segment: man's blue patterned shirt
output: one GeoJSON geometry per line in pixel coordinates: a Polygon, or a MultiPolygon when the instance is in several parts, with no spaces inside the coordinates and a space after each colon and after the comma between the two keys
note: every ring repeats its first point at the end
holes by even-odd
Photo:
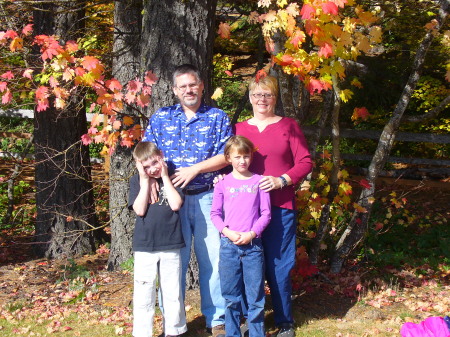
{"type": "MultiPolygon", "coordinates": [[[[149,141],[153,142],[162,150],[170,172],[181,167],[187,167],[210,158],[218,154],[223,154],[224,146],[229,137],[232,135],[232,131],[229,119],[225,112],[219,109],[207,106],[202,104],[194,116],[188,121],[184,112],[180,104],[159,109],[150,119],[149,124],[145,131],[143,141],[149,141]]],[[[200,174],[188,184],[190,186],[197,186],[211,184],[218,171],[200,174]]]]}

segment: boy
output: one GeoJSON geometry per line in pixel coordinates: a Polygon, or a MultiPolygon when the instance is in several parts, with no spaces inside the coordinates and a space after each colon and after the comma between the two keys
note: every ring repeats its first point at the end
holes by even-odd
{"type": "Polygon", "coordinates": [[[264,259],[261,238],[261,234],[271,220],[269,193],[259,189],[259,183],[262,176],[254,174],[248,170],[255,150],[252,142],[243,136],[233,136],[227,141],[224,151],[225,158],[232,165],[233,171],[217,183],[215,187],[211,212],[211,218],[215,226],[222,233],[220,248],[219,271],[222,294],[226,301],[225,322],[226,337],[241,337],[239,325],[242,308],[241,304],[245,296],[248,306],[248,324],[250,337],[265,337],[264,320],[264,306],[265,302],[264,281],[264,259]]]}
{"type": "Polygon", "coordinates": [[[182,234],[178,211],[183,203],[183,196],[180,190],[174,187],[169,177],[167,165],[163,160],[162,152],[152,142],[141,142],[136,145],[133,154],[138,172],[130,180],[129,207],[133,209],[137,215],[133,240],[134,261],[133,328],[133,337],[151,337],[153,333],[153,321],[156,298],[156,279],[159,279],[159,289],[164,307],[164,330],[165,336],[177,336],[187,331],[184,305],[181,293],[181,266],[180,249],[185,246],[182,234]],[[151,205],[149,200],[150,187],[150,178],[155,178],[159,185],[159,200],[151,205]]]}

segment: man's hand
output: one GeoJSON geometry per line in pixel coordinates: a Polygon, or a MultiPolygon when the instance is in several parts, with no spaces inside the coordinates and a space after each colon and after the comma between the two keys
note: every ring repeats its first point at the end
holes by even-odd
{"type": "Polygon", "coordinates": [[[183,167],[176,169],[174,174],[171,177],[172,182],[175,187],[181,186],[181,188],[182,188],[186,187],[189,183],[191,181],[200,173],[200,169],[197,169],[196,165],[194,165],[190,167],[183,167]]]}

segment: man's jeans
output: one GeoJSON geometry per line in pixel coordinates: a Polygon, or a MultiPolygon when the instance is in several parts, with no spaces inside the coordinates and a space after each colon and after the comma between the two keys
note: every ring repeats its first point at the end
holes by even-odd
{"type": "Polygon", "coordinates": [[[186,274],[189,264],[192,239],[194,240],[194,249],[199,267],[199,275],[201,302],[201,310],[206,319],[206,326],[210,328],[224,323],[225,309],[225,301],[221,294],[220,282],[218,269],[219,261],[220,234],[213,224],[210,218],[210,213],[213,195],[212,191],[209,191],[195,195],[185,195],[185,200],[180,212],[183,236],[185,241],[186,247],[181,249],[182,267],[182,293],[185,294],[186,282],[186,274]]]}
{"type": "Polygon", "coordinates": [[[295,265],[296,235],[296,212],[292,210],[272,206],[271,211],[271,221],[262,234],[262,241],[264,249],[266,277],[270,290],[274,314],[275,325],[279,326],[284,323],[289,324],[293,323],[291,298],[292,292],[292,285],[290,272],[295,265]]]}
{"type": "Polygon", "coordinates": [[[221,237],[219,270],[221,282],[222,292],[226,302],[225,327],[227,337],[241,337],[240,327],[241,307],[244,290],[248,306],[248,315],[247,320],[249,328],[249,335],[253,337],[265,337],[264,322],[264,306],[265,302],[264,281],[264,257],[261,239],[257,238],[247,245],[236,245],[226,237],[221,237]]]}

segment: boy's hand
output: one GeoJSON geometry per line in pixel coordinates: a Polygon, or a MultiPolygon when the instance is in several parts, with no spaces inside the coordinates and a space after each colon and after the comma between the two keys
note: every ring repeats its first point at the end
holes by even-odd
{"type": "Polygon", "coordinates": [[[158,161],[161,166],[161,178],[168,177],[168,167],[166,162],[160,157],[158,160],[158,161]]]}
{"type": "Polygon", "coordinates": [[[150,178],[145,171],[142,162],[140,160],[136,160],[136,167],[137,169],[141,180],[148,180],[150,178]]]}

